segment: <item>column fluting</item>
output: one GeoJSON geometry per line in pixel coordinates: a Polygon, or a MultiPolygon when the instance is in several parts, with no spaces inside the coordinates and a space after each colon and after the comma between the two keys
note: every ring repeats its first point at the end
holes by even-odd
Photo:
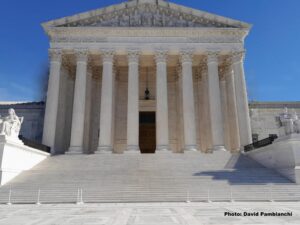
{"type": "Polygon", "coordinates": [[[155,55],[156,65],[156,145],[157,143],[156,151],[169,151],[169,138],[168,115],[168,102],[167,79],[167,51],[157,51],[155,55]]]}
{"type": "Polygon", "coordinates": [[[85,113],[86,91],[87,69],[88,54],[87,50],[76,50],[76,73],[74,93],[73,110],[72,116],[71,137],[69,151],[66,153],[71,154],[76,154],[83,153],[83,141],[84,137],[85,117],[85,113]]]}
{"type": "Polygon", "coordinates": [[[195,118],[195,106],[194,95],[193,80],[192,65],[192,61],[193,53],[189,51],[184,51],[186,52],[181,52],[182,75],[181,77],[182,87],[182,97],[183,115],[184,137],[184,150],[187,151],[197,151],[196,135],[195,118]]]}
{"type": "Polygon", "coordinates": [[[210,117],[212,137],[212,145],[214,151],[219,150],[225,150],[224,145],[223,119],[222,112],[221,102],[220,87],[218,69],[218,53],[214,52],[209,52],[208,55],[207,59],[208,67],[208,91],[209,99],[210,117]]]}
{"type": "Polygon", "coordinates": [[[231,151],[236,152],[237,152],[241,149],[240,142],[240,138],[239,125],[237,107],[235,86],[235,82],[234,75],[232,67],[232,60],[229,61],[230,65],[228,66],[227,85],[227,89],[228,109],[229,107],[228,116],[229,123],[230,135],[231,151]]]}
{"type": "Polygon", "coordinates": [[[139,52],[134,50],[128,52],[128,96],[127,119],[127,151],[132,152],[139,152],[139,52]]]}
{"type": "Polygon", "coordinates": [[[113,149],[113,131],[114,99],[114,85],[115,77],[113,71],[114,51],[110,50],[104,50],[102,53],[103,70],[102,77],[101,99],[100,120],[100,133],[98,147],[96,153],[112,153],[113,149]]]}
{"type": "Polygon", "coordinates": [[[49,49],[50,67],[49,78],[46,103],[45,114],[43,133],[42,143],[47,146],[51,147],[51,153],[55,155],[55,138],[57,118],[58,105],[59,97],[60,75],[62,59],[62,51],[59,49],[49,49]]]}
{"type": "Polygon", "coordinates": [[[236,99],[237,105],[238,118],[239,122],[240,142],[241,146],[244,146],[252,143],[252,136],[250,118],[249,111],[248,100],[244,70],[243,64],[244,58],[244,52],[234,52],[233,55],[233,67],[235,82],[236,99]]]}

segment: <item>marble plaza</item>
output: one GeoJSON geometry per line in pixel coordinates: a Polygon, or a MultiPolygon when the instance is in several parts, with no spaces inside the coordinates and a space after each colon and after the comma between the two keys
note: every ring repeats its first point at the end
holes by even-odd
{"type": "Polygon", "coordinates": [[[240,225],[244,224],[253,225],[264,225],[268,224],[277,225],[298,225],[300,221],[300,208],[299,203],[254,203],[215,203],[211,204],[203,203],[196,203],[184,204],[180,203],[148,204],[94,204],[77,206],[75,205],[63,205],[21,206],[0,206],[0,225],[14,225],[18,224],[27,225],[94,225],[181,225],[220,225],[231,224],[240,225]],[[242,213],[246,212],[251,213],[258,212],[273,213],[292,213],[292,216],[224,216],[224,212],[231,213],[242,213]]]}

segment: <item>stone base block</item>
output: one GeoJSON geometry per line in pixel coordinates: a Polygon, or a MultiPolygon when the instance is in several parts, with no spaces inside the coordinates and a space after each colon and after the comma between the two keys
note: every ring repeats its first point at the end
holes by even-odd
{"type": "Polygon", "coordinates": [[[64,154],[83,154],[83,147],[77,146],[71,146],[67,152],[64,154]]]}
{"type": "Polygon", "coordinates": [[[47,158],[50,154],[25,146],[20,140],[16,139],[11,139],[3,135],[0,135],[0,185],[3,185],[10,181],[15,177],[25,170],[29,170],[39,163],[47,158]]]}
{"type": "Polygon", "coordinates": [[[245,153],[244,154],[258,162],[268,168],[276,170],[277,172],[281,174],[285,177],[298,184],[300,184],[300,134],[291,134],[291,135],[279,138],[271,145],[264,147],[245,153]]]}
{"type": "Polygon", "coordinates": [[[123,152],[125,153],[136,153],[140,154],[140,149],[138,145],[128,145],[126,149],[127,150],[123,152]]]}
{"type": "Polygon", "coordinates": [[[212,152],[213,151],[227,151],[225,147],[223,146],[218,146],[220,145],[216,146],[213,146],[212,152]]]}
{"type": "Polygon", "coordinates": [[[97,154],[111,154],[113,153],[113,149],[112,146],[100,146],[96,149],[98,150],[94,153],[97,154]]]}
{"type": "Polygon", "coordinates": [[[171,152],[170,149],[171,148],[167,145],[158,145],[156,148],[156,149],[155,153],[162,152],[171,152]]]}
{"type": "Polygon", "coordinates": [[[186,145],[184,148],[184,152],[197,152],[198,150],[197,151],[197,146],[195,145],[186,145]]]}

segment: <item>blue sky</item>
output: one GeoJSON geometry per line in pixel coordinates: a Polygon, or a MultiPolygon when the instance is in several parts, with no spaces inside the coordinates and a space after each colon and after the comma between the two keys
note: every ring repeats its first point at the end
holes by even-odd
{"type": "MultiPolygon", "coordinates": [[[[172,0],[172,2],[214,13],[253,24],[252,30],[246,41],[247,54],[245,63],[245,67],[249,96],[249,100],[264,101],[300,101],[300,16],[299,12],[300,6],[300,0],[172,0]]],[[[28,101],[40,99],[42,75],[48,62],[47,56],[48,40],[40,24],[46,21],[113,4],[122,2],[122,0],[47,0],[40,1],[35,0],[1,0],[0,28],[1,26],[0,45],[0,101],[28,101]]]]}

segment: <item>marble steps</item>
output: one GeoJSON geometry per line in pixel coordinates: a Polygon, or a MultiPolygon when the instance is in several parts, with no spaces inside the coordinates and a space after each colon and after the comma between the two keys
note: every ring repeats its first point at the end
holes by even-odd
{"type": "Polygon", "coordinates": [[[8,184],[0,188],[0,203],[7,203],[9,190],[11,190],[11,202],[16,203],[36,203],[38,196],[38,192],[40,188],[40,201],[44,203],[68,203],[77,201],[78,188],[83,190],[83,201],[88,202],[177,202],[190,200],[195,201],[205,201],[209,199],[216,201],[229,201],[232,195],[238,200],[267,200],[274,197],[287,200],[298,199],[300,194],[299,186],[295,185],[276,173],[263,167],[252,160],[239,155],[234,155],[224,152],[218,152],[210,155],[200,153],[180,154],[166,154],[144,155],[137,154],[107,155],[100,154],[92,155],[65,155],[52,157],[37,166],[33,169],[25,172],[8,184]],[[270,183],[272,183],[272,194],[270,194],[270,183]]]}

